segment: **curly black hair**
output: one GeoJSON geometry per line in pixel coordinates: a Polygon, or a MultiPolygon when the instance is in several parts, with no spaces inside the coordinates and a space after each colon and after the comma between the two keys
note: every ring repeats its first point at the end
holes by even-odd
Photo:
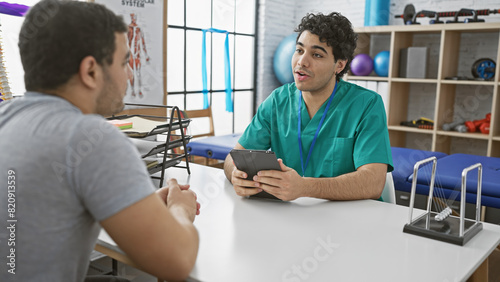
{"type": "Polygon", "coordinates": [[[348,72],[350,64],[352,60],[355,49],[358,36],[353,30],[351,23],[348,19],[337,12],[332,12],[331,14],[325,15],[321,13],[316,14],[310,13],[303,17],[300,23],[294,31],[298,33],[297,40],[303,32],[307,30],[313,34],[318,35],[321,42],[326,42],[328,46],[332,47],[335,60],[347,60],[347,63],[344,69],[336,75],[336,79],[338,82],[344,74],[348,72]]]}

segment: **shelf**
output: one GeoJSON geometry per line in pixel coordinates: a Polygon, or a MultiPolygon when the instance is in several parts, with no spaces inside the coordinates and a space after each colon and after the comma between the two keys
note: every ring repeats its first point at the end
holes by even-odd
{"type": "Polygon", "coordinates": [[[454,31],[460,31],[474,33],[476,33],[497,32],[499,28],[499,27],[498,23],[493,23],[489,22],[491,23],[475,23],[465,24],[461,23],[449,24],[445,24],[445,30],[454,31]]]}
{"type": "MultiPolygon", "coordinates": [[[[389,77],[365,76],[355,76],[351,74],[345,77],[351,80],[367,81],[367,85],[373,82],[388,82],[384,87],[387,92],[382,93],[387,111],[388,128],[391,145],[400,147],[417,148],[448,153],[465,153],[500,157],[500,75],[495,75],[494,80],[487,81],[475,80],[449,80],[444,77],[472,77],[471,68],[476,59],[486,57],[500,62],[500,22],[493,23],[479,23],[459,24],[382,26],[353,28],[359,34],[358,46],[354,54],[365,53],[372,56],[381,50],[390,50],[389,77]],[[412,47],[427,47],[426,73],[425,78],[408,78],[399,76],[400,68],[405,63],[400,61],[400,50],[412,47]],[[450,132],[441,130],[441,124],[462,120],[475,120],[483,118],[486,113],[491,113],[494,127],[491,134],[450,132]],[[402,126],[399,122],[417,119],[424,116],[435,121],[435,126],[433,130],[402,126]]],[[[496,71],[500,72],[500,68],[497,63],[496,71]]]]}
{"type": "Polygon", "coordinates": [[[377,26],[357,27],[353,29],[357,33],[371,33],[375,34],[380,33],[401,32],[424,33],[438,33],[443,30],[456,31],[461,31],[482,33],[487,32],[494,32],[499,30],[499,23],[471,23],[467,24],[457,23],[456,24],[416,25],[385,26],[377,26]]]}
{"type": "Polygon", "coordinates": [[[361,80],[372,81],[376,81],[387,82],[388,80],[388,78],[387,77],[369,76],[363,76],[347,75],[346,78],[346,80],[361,80]]]}
{"type": "Polygon", "coordinates": [[[406,132],[420,133],[425,134],[433,134],[433,130],[427,129],[421,129],[412,127],[402,126],[393,126],[389,125],[388,128],[390,130],[406,132]]]}
{"type": "Polygon", "coordinates": [[[462,85],[477,85],[490,86],[494,86],[496,82],[492,81],[485,81],[467,80],[450,80],[444,79],[439,81],[443,84],[462,85]]]}
{"type": "Polygon", "coordinates": [[[464,133],[452,131],[446,131],[441,130],[437,131],[438,136],[439,135],[464,138],[478,139],[487,140],[489,139],[489,135],[488,134],[476,133],[464,133]]]}
{"type": "Polygon", "coordinates": [[[393,82],[397,82],[414,83],[437,83],[438,80],[436,79],[426,79],[408,78],[393,78],[391,79],[393,82]]]}

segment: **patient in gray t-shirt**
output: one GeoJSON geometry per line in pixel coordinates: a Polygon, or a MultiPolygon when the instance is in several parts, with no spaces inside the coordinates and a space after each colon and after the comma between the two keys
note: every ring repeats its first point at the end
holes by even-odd
{"type": "Polygon", "coordinates": [[[195,194],[188,185],[179,185],[175,179],[168,179],[167,186],[156,190],[137,150],[127,137],[104,118],[121,112],[124,108],[124,98],[131,73],[129,66],[130,52],[127,40],[128,27],[121,18],[101,4],[79,1],[41,0],[26,13],[19,37],[19,50],[24,71],[24,80],[27,92],[24,97],[0,103],[0,233],[0,281],[27,281],[48,282],[85,281],[90,255],[102,227],[126,255],[142,270],[164,280],[185,280],[193,269],[198,252],[199,238],[193,222],[200,209],[195,194]]]}
{"type": "MultiPolygon", "coordinates": [[[[16,281],[34,281],[30,279],[36,277],[35,281],[50,281],[43,278],[44,273],[57,274],[61,281],[78,281],[86,273],[90,254],[95,244],[100,228],[98,221],[103,220],[154,192],[154,187],[144,165],[140,159],[136,149],[126,136],[100,116],[94,115],[83,115],[80,110],[65,100],[58,97],[38,93],[28,92],[25,97],[0,104],[0,136],[6,136],[10,138],[0,138],[0,148],[4,148],[0,160],[0,179],[8,180],[8,171],[12,171],[15,181],[15,189],[12,193],[15,197],[15,222],[9,223],[5,220],[1,221],[1,248],[8,247],[4,242],[11,234],[4,232],[11,223],[15,226],[15,259],[16,281]],[[69,268],[70,262],[77,262],[69,268]]],[[[5,207],[9,196],[5,191],[0,194],[0,203],[5,207]]],[[[0,212],[0,219],[8,219],[7,208],[2,208],[0,212]]],[[[2,251],[2,260],[11,252],[2,251]]]]}

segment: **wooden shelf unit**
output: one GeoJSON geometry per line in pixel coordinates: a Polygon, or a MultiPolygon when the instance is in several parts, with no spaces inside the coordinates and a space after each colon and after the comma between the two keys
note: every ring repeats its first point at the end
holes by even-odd
{"type": "Polygon", "coordinates": [[[372,57],[382,50],[390,50],[389,72],[388,77],[378,77],[373,73],[368,76],[359,76],[347,75],[347,79],[387,82],[388,126],[392,146],[407,147],[407,138],[411,140],[417,138],[428,139],[427,146],[419,145],[416,149],[438,151],[446,153],[461,153],[452,144],[454,139],[463,139],[480,147],[482,154],[488,156],[500,157],[500,65],[500,23],[472,23],[468,24],[448,24],[400,26],[382,26],[362,27],[353,29],[358,33],[358,45],[355,54],[366,53],[372,57]],[[490,81],[460,80],[450,80],[445,78],[459,75],[460,61],[460,56],[470,56],[463,59],[464,63],[472,66],[470,55],[460,49],[464,40],[478,40],[487,36],[497,44],[489,44],[497,53],[484,56],[492,58],[497,63],[494,80],[490,81]],[[490,134],[477,133],[462,133],[442,130],[442,125],[447,123],[454,122],[455,103],[456,93],[467,87],[474,87],[472,93],[466,97],[489,111],[477,113],[482,115],[491,112],[490,134]],[[434,129],[420,129],[400,126],[400,122],[408,120],[410,92],[415,85],[429,89],[426,94],[434,98],[421,107],[426,107],[426,112],[431,112],[435,116],[427,116],[435,121],[434,129]],[[423,79],[403,78],[399,77],[400,49],[415,46],[428,46],[427,78],[423,79]],[[428,42],[422,42],[421,37],[426,38],[428,42]]]}

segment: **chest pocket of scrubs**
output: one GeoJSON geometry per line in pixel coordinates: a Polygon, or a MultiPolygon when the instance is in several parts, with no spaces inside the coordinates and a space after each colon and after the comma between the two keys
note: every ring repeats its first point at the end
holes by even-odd
{"type": "Polygon", "coordinates": [[[320,170],[321,171],[320,175],[315,176],[317,177],[332,177],[351,172],[355,170],[354,166],[353,157],[354,138],[329,138],[323,142],[322,141],[320,153],[325,157],[320,170]]]}

